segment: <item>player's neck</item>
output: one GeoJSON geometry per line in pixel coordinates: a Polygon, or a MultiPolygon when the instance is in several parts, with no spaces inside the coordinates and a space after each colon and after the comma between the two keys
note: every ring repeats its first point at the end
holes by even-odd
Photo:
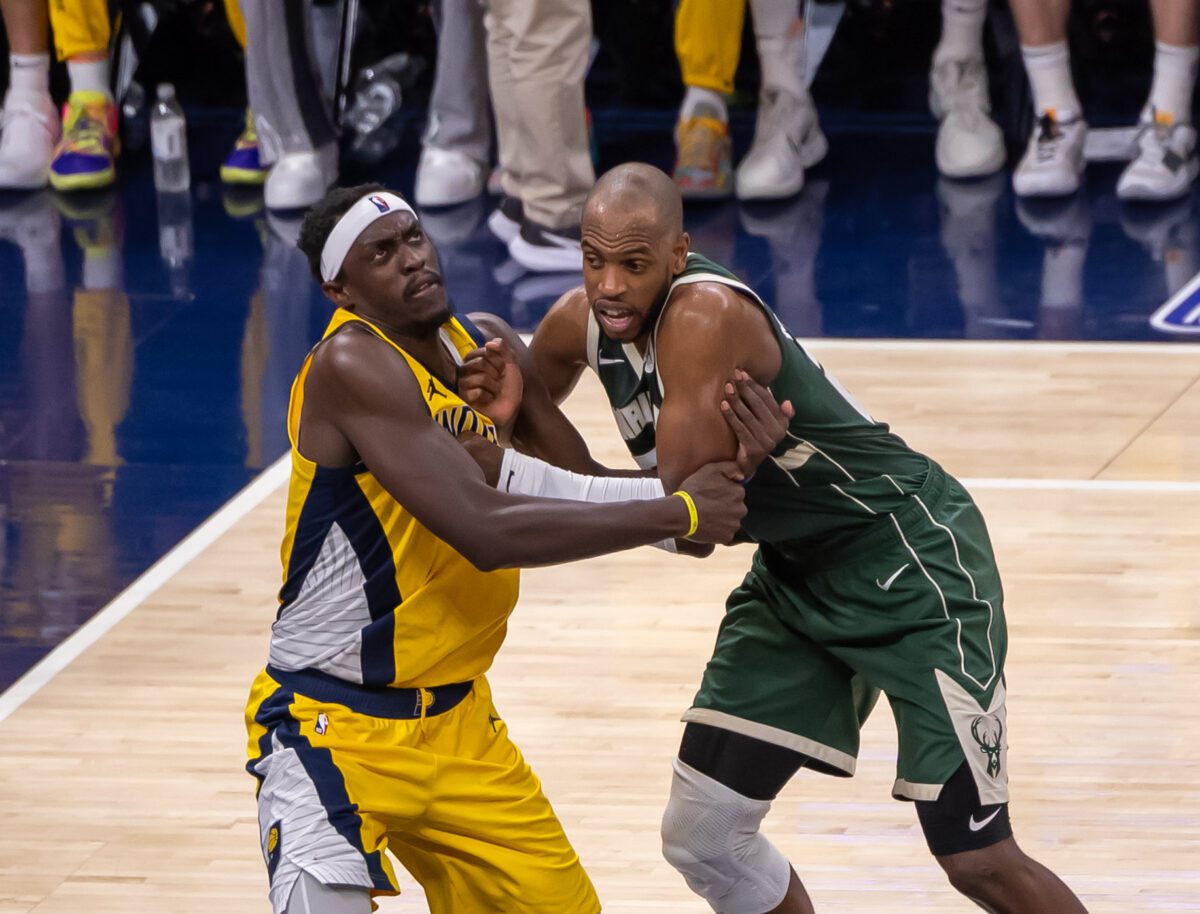
{"type": "Polygon", "coordinates": [[[389,339],[422,364],[441,376],[453,376],[455,365],[443,346],[439,332],[442,324],[418,325],[397,325],[390,322],[387,318],[363,313],[359,315],[369,321],[385,334],[389,339]]]}

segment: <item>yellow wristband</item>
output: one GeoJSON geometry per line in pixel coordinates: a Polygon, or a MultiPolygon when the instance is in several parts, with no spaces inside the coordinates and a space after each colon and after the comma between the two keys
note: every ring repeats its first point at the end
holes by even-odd
{"type": "Polygon", "coordinates": [[[685,491],[680,490],[671,494],[681,498],[687,506],[690,520],[690,526],[684,538],[694,535],[698,529],[699,521],[698,511],[692,497],[685,491]]]}

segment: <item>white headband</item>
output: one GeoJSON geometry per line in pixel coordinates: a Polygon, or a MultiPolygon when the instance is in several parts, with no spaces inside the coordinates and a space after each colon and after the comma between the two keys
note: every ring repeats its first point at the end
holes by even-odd
{"type": "Polygon", "coordinates": [[[331,231],[322,250],[320,264],[322,281],[332,281],[340,271],[346,255],[360,234],[377,219],[399,211],[406,211],[416,216],[415,210],[399,196],[385,191],[365,196],[357,201],[339,220],[331,231]]]}

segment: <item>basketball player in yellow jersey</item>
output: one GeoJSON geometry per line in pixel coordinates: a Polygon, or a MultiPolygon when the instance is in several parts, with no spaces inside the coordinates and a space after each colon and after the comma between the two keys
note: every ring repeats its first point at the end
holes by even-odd
{"type": "MultiPolygon", "coordinates": [[[[495,442],[496,425],[460,398],[455,381],[458,364],[486,343],[469,319],[452,316],[432,245],[405,201],[376,185],[332,192],[307,215],[299,242],[326,294],[338,307],[322,340],[307,357],[294,384],[288,418],[293,464],[282,553],[284,575],[266,669],[255,679],[248,707],[249,771],[257,777],[261,838],[276,914],[366,914],[373,896],[398,893],[388,849],[423,885],[433,914],[522,911],[537,914],[597,914],[600,902],[532,772],[508,737],[483,677],[503,639],[518,587],[516,566],[568,561],[684,536],[705,544],[731,542],[744,515],[740,478],[782,438],[783,422],[773,426],[763,447],[746,437],[750,463],[706,465],[670,496],[591,504],[513,495],[495,489],[455,436],[470,433],[495,442]]],[[[493,374],[495,404],[520,401],[523,373],[511,360],[493,374]]],[[[625,500],[646,479],[629,479],[625,500]]]]}

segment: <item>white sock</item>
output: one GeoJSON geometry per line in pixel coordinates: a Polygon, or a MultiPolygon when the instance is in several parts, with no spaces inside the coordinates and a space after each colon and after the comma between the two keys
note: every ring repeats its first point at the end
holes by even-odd
{"type": "Polygon", "coordinates": [[[1031,47],[1022,45],[1021,50],[1033,95],[1035,113],[1039,116],[1048,111],[1053,111],[1057,120],[1065,121],[1082,113],[1081,105],[1075,91],[1070,70],[1070,58],[1066,41],[1055,44],[1031,47]]]}
{"type": "Polygon", "coordinates": [[[109,71],[109,64],[107,58],[96,60],[68,60],[67,65],[71,91],[88,91],[103,92],[111,98],[109,71]]]}
{"type": "Polygon", "coordinates": [[[934,66],[948,60],[983,59],[982,41],[987,12],[987,0],[942,0],[942,27],[940,39],[933,57],[934,66]]]}
{"type": "Polygon", "coordinates": [[[763,87],[768,88],[783,89],[798,97],[804,97],[807,93],[804,81],[804,33],[797,0],[750,0],[751,11],[763,87]]]}
{"type": "Polygon", "coordinates": [[[1197,67],[1200,62],[1200,48],[1195,46],[1181,47],[1157,41],[1154,65],[1154,75],[1148,105],[1158,113],[1168,113],[1174,121],[1191,123],[1192,97],[1197,75],[1197,67]]]}
{"type": "Polygon", "coordinates": [[[12,88],[35,92],[48,93],[49,89],[49,54],[15,54],[10,54],[10,79],[9,84],[12,88]]]}
{"type": "Polygon", "coordinates": [[[728,118],[725,100],[721,94],[709,89],[695,86],[687,86],[685,96],[681,107],[679,116],[682,121],[694,116],[698,106],[703,105],[712,109],[712,112],[705,112],[710,116],[715,116],[726,122],[728,118]]]}

